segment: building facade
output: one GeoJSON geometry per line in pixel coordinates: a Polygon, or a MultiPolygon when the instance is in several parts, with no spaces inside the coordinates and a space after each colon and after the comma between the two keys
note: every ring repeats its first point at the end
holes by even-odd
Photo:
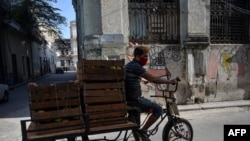
{"type": "Polygon", "coordinates": [[[1,0],[0,3],[0,9],[1,13],[0,18],[0,58],[0,83],[3,83],[11,85],[22,82],[26,80],[29,80],[32,76],[32,56],[31,41],[26,32],[22,30],[22,29],[19,24],[12,20],[10,16],[11,4],[10,2],[5,0],[1,0]]]}
{"type": "Polygon", "coordinates": [[[78,55],[77,42],[77,38],[76,23],[75,21],[71,21],[70,24],[70,39],[64,39],[61,41],[57,43],[56,56],[56,68],[61,68],[65,71],[76,71],[77,67],[78,55]]]}
{"type": "Polygon", "coordinates": [[[61,68],[65,71],[75,70],[74,69],[74,67],[72,61],[71,52],[72,54],[71,49],[71,43],[70,39],[64,39],[59,43],[57,43],[56,56],[57,54],[56,61],[56,68],[61,68]]]}
{"type": "MultiPolygon", "coordinates": [[[[249,68],[250,54],[249,25],[250,9],[248,0],[83,0],[72,0],[76,12],[78,53],[79,58],[92,59],[123,59],[130,60],[134,48],[128,45],[129,42],[146,45],[150,48],[150,61],[147,68],[153,75],[162,76],[167,74],[174,78],[178,76],[182,80],[176,93],[176,97],[179,104],[183,104],[218,101],[239,100],[250,99],[249,79],[250,75],[249,68]]],[[[144,94],[147,95],[152,92],[158,94],[159,92],[153,85],[143,85],[144,94]]]]}
{"type": "Polygon", "coordinates": [[[45,32],[45,40],[39,39],[36,35],[31,33],[29,34],[21,28],[21,26],[12,19],[10,16],[11,5],[18,4],[23,0],[8,1],[10,0],[0,0],[0,60],[0,83],[4,83],[10,85],[10,86],[30,80],[34,78],[42,76],[46,74],[55,72],[55,51],[54,38],[45,32]]]}
{"type": "Polygon", "coordinates": [[[71,32],[70,36],[71,35],[70,39],[71,47],[71,52],[72,66],[73,66],[72,70],[77,70],[78,53],[77,44],[77,34],[76,25],[76,21],[71,21],[70,24],[70,34],[71,32]]]}

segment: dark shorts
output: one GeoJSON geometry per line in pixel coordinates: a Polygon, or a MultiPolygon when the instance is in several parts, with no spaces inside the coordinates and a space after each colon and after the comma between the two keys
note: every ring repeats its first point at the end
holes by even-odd
{"type": "Polygon", "coordinates": [[[162,107],[158,104],[150,100],[143,97],[141,97],[137,99],[137,101],[130,102],[130,100],[128,103],[130,106],[135,107],[139,109],[140,112],[139,114],[137,111],[130,111],[129,114],[129,119],[136,122],[136,123],[140,124],[140,113],[141,113],[146,113],[150,111],[152,108],[152,115],[156,117],[157,118],[159,118],[162,114],[162,107]]]}

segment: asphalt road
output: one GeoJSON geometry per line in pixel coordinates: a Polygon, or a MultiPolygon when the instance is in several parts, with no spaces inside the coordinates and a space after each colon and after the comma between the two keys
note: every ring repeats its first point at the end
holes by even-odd
{"type": "MultiPolygon", "coordinates": [[[[223,131],[224,125],[229,124],[235,124],[250,125],[250,111],[249,107],[232,107],[228,108],[223,108],[203,110],[185,111],[180,112],[181,117],[185,118],[189,120],[193,127],[194,133],[194,137],[193,141],[223,141],[223,131]]],[[[23,84],[16,88],[11,91],[10,96],[10,101],[7,103],[0,103],[0,141],[21,141],[22,138],[20,126],[20,120],[24,119],[28,119],[30,118],[28,98],[28,93],[27,84],[23,84]]],[[[76,80],[76,76],[75,72],[67,72],[64,74],[51,74],[33,82],[40,83],[57,83],[66,82],[72,80],[76,80]]],[[[149,138],[153,141],[160,141],[161,139],[162,128],[164,124],[161,125],[156,135],[149,138]]],[[[111,134],[99,135],[93,135],[89,138],[102,138],[105,136],[108,138],[114,138],[116,134],[112,132],[111,134]]],[[[144,115],[141,117],[143,118],[146,116],[144,115]]],[[[131,137],[131,141],[133,140],[131,137]]]]}
{"type": "MultiPolygon", "coordinates": [[[[188,120],[191,124],[193,128],[194,134],[194,136],[193,141],[224,141],[224,125],[249,125],[250,127],[250,108],[248,107],[231,107],[229,108],[224,108],[214,109],[202,110],[186,111],[180,112],[180,116],[188,120]]],[[[151,141],[161,141],[162,139],[162,130],[164,123],[159,127],[158,131],[154,136],[150,137],[151,141]]],[[[113,133],[111,134],[93,135],[89,137],[93,139],[96,138],[100,138],[105,136],[112,139],[117,135],[113,133]]],[[[131,136],[131,141],[134,139],[131,136]]],[[[146,116],[142,116],[142,120],[144,117],[146,116]]]]}
{"type": "MultiPolygon", "coordinates": [[[[21,136],[20,120],[25,119],[29,119],[30,117],[29,109],[28,96],[28,92],[27,83],[23,83],[19,85],[12,90],[10,92],[10,98],[8,103],[0,103],[0,141],[21,141],[22,134],[21,136]]],[[[66,72],[63,74],[50,74],[37,79],[29,82],[36,83],[60,83],[77,80],[76,79],[76,72],[66,72]]]]}

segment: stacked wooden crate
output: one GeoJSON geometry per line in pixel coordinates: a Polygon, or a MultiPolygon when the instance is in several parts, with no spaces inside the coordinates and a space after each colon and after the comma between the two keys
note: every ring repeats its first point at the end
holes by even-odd
{"type": "Polygon", "coordinates": [[[104,127],[108,125],[111,125],[125,123],[127,122],[126,116],[127,114],[126,107],[126,103],[124,89],[124,81],[125,77],[124,72],[124,60],[79,60],[78,63],[77,78],[81,84],[82,92],[82,106],[85,111],[82,111],[87,115],[89,115],[88,123],[90,128],[93,127],[104,127]]]}
{"type": "Polygon", "coordinates": [[[81,115],[81,107],[80,100],[79,87],[78,83],[72,83],[45,84],[28,83],[29,93],[29,104],[31,115],[31,120],[33,121],[30,126],[36,133],[41,135],[44,134],[53,133],[78,129],[83,129],[84,125],[83,118],[81,115]]]}

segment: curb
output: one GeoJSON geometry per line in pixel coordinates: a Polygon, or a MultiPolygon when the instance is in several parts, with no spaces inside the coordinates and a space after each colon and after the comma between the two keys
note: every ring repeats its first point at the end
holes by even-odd
{"type": "Polygon", "coordinates": [[[204,103],[200,104],[186,105],[178,105],[179,112],[180,111],[185,111],[200,110],[213,109],[217,108],[221,108],[238,107],[250,107],[250,100],[239,100],[237,101],[230,101],[214,102],[204,103]]]}
{"type": "MultiPolygon", "coordinates": [[[[250,107],[250,100],[238,100],[234,101],[228,101],[212,102],[196,104],[184,105],[177,105],[179,111],[188,111],[201,110],[212,109],[221,108],[238,107],[250,107]]],[[[39,80],[40,79],[45,78],[51,75],[52,74],[45,74],[45,75],[38,77],[19,83],[18,84],[9,86],[9,89],[12,90],[18,87],[26,84],[30,82],[39,80]]]]}
{"type": "Polygon", "coordinates": [[[45,74],[45,75],[31,79],[31,80],[24,81],[20,83],[13,85],[9,86],[9,89],[12,90],[16,88],[26,84],[33,81],[36,81],[43,78],[50,76],[50,74],[45,74]]]}

